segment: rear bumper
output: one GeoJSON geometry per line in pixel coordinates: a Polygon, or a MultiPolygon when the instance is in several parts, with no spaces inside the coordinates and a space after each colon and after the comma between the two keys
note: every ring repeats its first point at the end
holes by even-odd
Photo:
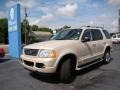
{"type": "Polygon", "coordinates": [[[36,58],[30,58],[32,57],[22,55],[21,58],[21,63],[25,68],[29,70],[37,72],[35,71],[39,72],[44,73],[54,73],[56,70],[55,64],[54,66],[56,60],[52,59],[48,58],[50,59],[45,58],[47,59],[38,58],[34,57],[36,58]]]}

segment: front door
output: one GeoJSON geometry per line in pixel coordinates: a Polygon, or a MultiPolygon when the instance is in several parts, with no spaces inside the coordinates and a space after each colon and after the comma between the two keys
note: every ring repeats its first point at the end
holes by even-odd
{"type": "Polygon", "coordinates": [[[82,43],[81,44],[80,54],[79,65],[88,63],[92,61],[95,54],[96,43],[92,41],[91,29],[90,31],[90,29],[86,29],[84,32],[82,37],[81,40],[82,43]],[[86,37],[90,39],[87,41],[83,41],[84,37],[85,39],[86,37]]]}

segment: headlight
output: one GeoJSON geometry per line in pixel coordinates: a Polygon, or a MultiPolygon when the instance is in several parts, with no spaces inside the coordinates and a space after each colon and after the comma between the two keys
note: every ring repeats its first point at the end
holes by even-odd
{"type": "Polygon", "coordinates": [[[44,49],[40,50],[40,51],[38,55],[39,57],[44,58],[56,58],[56,54],[54,50],[51,50],[44,49]]]}

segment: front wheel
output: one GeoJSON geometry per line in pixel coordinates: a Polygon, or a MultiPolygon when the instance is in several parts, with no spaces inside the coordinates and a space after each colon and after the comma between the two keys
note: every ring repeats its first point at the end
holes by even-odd
{"type": "Polygon", "coordinates": [[[110,63],[111,59],[111,55],[109,50],[106,50],[103,57],[103,62],[106,64],[110,63]]]}
{"type": "Polygon", "coordinates": [[[72,64],[71,59],[68,59],[64,61],[61,66],[60,73],[60,80],[64,82],[69,82],[74,75],[72,74],[74,74],[73,70],[75,69],[72,64]]]}

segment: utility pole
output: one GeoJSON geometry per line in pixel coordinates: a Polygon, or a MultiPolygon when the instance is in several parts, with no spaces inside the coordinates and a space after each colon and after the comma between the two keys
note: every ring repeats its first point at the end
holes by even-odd
{"type": "Polygon", "coordinates": [[[23,9],[25,10],[25,23],[24,24],[25,28],[24,26],[25,32],[25,45],[27,45],[27,16],[28,18],[27,12],[27,8],[23,9]]]}
{"type": "Polygon", "coordinates": [[[119,17],[118,26],[119,30],[118,28],[120,34],[120,8],[119,10],[119,17]]]}

